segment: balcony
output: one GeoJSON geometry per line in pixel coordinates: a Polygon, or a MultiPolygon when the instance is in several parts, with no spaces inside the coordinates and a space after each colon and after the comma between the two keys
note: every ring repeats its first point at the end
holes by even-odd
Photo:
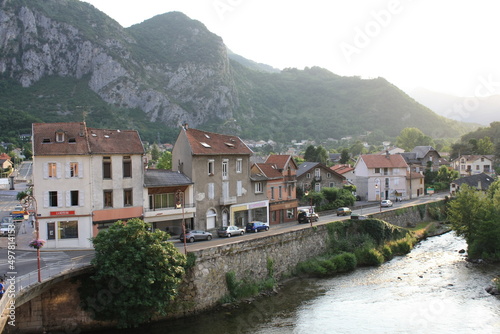
{"type": "Polygon", "coordinates": [[[288,175],[284,176],[284,181],[287,183],[296,183],[296,175],[288,175]]]}
{"type": "Polygon", "coordinates": [[[321,182],[322,178],[321,176],[314,176],[314,181],[317,182],[321,182]]]}
{"type": "Polygon", "coordinates": [[[231,196],[229,197],[221,197],[219,203],[221,205],[226,205],[233,204],[237,203],[237,197],[235,196],[231,196]]]}
{"type": "MultiPolygon", "coordinates": [[[[159,208],[149,209],[151,208],[146,209],[144,214],[146,218],[149,217],[166,216],[177,215],[182,213],[182,206],[181,208],[171,207],[168,207],[164,208],[159,208]]],[[[191,213],[195,213],[196,209],[195,204],[191,204],[187,203],[184,207],[184,213],[186,214],[191,213]]]]}

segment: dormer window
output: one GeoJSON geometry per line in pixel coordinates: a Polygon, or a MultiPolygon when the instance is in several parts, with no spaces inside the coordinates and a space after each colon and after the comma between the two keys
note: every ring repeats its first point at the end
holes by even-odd
{"type": "Polygon", "coordinates": [[[42,143],[50,143],[51,142],[50,138],[43,138],[42,143]]]}
{"type": "Polygon", "coordinates": [[[56,142],[60,143],[63,142],[64,142],[64,133],[63,131],[60,131],[56,132],[56,142]]]}

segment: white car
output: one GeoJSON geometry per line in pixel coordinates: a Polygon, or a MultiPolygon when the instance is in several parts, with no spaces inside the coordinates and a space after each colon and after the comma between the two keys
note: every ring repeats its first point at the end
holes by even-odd
{"type": "Polygon", "coordinates": [[[230,237],[236,235],[242,235],[246,232],[245,231],[244,229],[237,226],[231,225],[232,226],[227,226],[223,227],[217,231],[219,237],[230,237]]]}
{"type": "Polygon", "coordinates": [[[393,202],[390,200],[382,200],[380,204],[381,207],[391,207],[393,206],[393,202]]]}

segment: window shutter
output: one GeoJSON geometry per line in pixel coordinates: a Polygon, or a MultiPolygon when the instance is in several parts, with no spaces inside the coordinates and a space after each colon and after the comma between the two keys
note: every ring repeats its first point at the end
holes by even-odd
{"type": "Polygon", "coordinates": [[[62,207],[63,205],[62,198],[63,200],[63,193],[60,191],[57,192],[58,204],[57,202],[58,206],[58,207],[62,207]]]}
{"type": "Polygon", "coordinates": [[[60,179],[62,175],[62,168],[61,163],[57,162],[56,164],[57,172],[57,179],[60,179]]]}
{"type": "Polygon", "coordinates": [[[69,190],[67,191],[66,192],[66,201],[65,206],[67,207],[71,206],[71,191],[69,190]]]}
{"type": "Polygon", "coordinates": [[[79,206],[82,207],[85,205],[84,202],[84,191],[80,190],[79,193],[79,206]]]}
{"type": "Polygon", "coordinates": [[[66,178],[70,178],[71,174],[70,173],[70,164],[68,161],[65,165],[65,176],[66,178]]]}
{"type": "Polygon", "coordinates": [[[84,176],[83,172],[84,172],[83,168],[83,164],[79,162],[78,163],[78,176],[80,179],[83,178],[83,174],[84,176]]]}
{"type": "Polygon", "coordinates": [[[208,186],[208,195],[209,199],[214,199],[215,196],[214,191],[214,183],[209,183],[208,186]]]}
{"type": "Polygon", "coordinates": [[[44,163],[43,166],[43,177],[44,179],[48,179],[48,163],[44,163]]]}
{"type": "Polygon", "coordinates": [[[43,204],[44,208],[48,208],[49,206],[49,192],[47,191],[46,190],[43,194],[43,204]]]}

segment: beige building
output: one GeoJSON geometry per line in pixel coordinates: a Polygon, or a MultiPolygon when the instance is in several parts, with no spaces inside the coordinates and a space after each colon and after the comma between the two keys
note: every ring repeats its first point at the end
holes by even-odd
{"type": "Polygon", "coordinates": [[[97,235],[99,230],[118,220],[124,220],[135,217],[141,217],[143,213],[143,161],[144,149],[137,131],[109,130],[88,128],[85,123],[36,123],[32,124],[33,142],[33,192],[37,205],[36,210],[39,226],[40,238],[47,240],[46,248],[92,248],[89,238],[97,235]]]}
{"type": "Polygon", "coordinates": [[[238,136],[225,135],[188,128],[187,124],[181,130],[175,143],[172,153],[172,166],[174,171],[180,171],[192,180],[194,187],[196,214],[193,228],[213,231],[222,226],[235,225],[243,227],[250,221],[262,221],[269,224],[269,202],[266,196],[263,182],[250,180],[250,157],[253,153],[238,136]]]}

